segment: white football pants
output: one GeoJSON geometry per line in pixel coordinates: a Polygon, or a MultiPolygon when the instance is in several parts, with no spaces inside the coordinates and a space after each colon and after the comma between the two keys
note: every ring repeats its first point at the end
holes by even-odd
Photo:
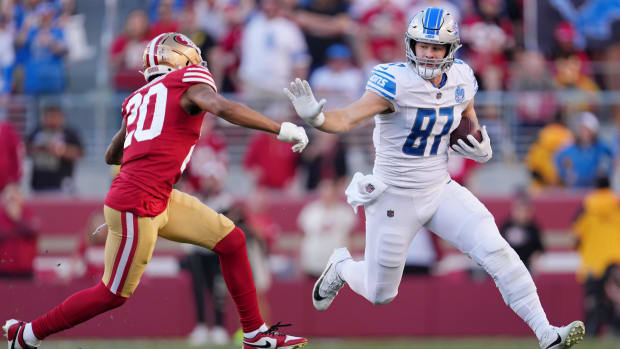
{"type": "Polygon", "coordinates": [[[387,304],[396,297],[401,279],[409,246],[417,231],[424,226],[469,256],[482,266],[494,279],[505,301],[534,331],[538,336],[550,326],[540,304],[534,283],[528,271],[516,253],[501,236],[492,215],[486,208],[471,192],[454,181],[450,181],[446,185],[425,191],[415,190],[407,190],[390,187],[375,200],[365,206],[366,222],[366,237],[365,258],[361,261],[349,260],[339,264],[337,269],[340,275],[354,291],[374,304],[387,304]]]}

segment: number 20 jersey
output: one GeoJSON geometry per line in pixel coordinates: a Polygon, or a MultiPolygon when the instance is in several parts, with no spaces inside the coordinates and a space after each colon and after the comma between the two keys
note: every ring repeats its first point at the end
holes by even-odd
{"type": "Polygon", "coordinates": [[[174,184],[178,181],[190,158],[195,145],[199,138],[204,113],[189,115],[180,105],[181,96],[192,84],[205,83],[216,91],[213,79],[208,69],[202,66],[192,65],[157,78],[134,92],[125,99],[122,108],[122,115],[127,124],[122,163],[119,173],[114,180],[105,201],[106,205],[119,211],[128,211],[140,216],[156,216],[165,210],[174,184]]]}
{"type": "Polygon", "coordinates": [[[456,60],[446,74],[445,81],[437,88],[430,82],[420,77],[409,63],[397,63],[381,64],[374,67],[365,89],[378,94],[392,103],[395,112],[375,116],[375,128],[373,134],[373,141],[376,153],[373,173],[387,184],[397,187],[415,189],[429,189],[449,180],[447,165],[450,132],[458,126],[463,111],[473,98],[478,88],[476,80],[470,67],[461,60],[456,60]]]}

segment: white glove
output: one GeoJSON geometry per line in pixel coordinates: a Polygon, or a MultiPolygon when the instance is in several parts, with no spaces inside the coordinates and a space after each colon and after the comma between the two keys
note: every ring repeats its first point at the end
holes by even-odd
{"type": "Polygon", "coordinates": [[[281,125],[280,131],[276,139],[289,143],[297,143],[292,147],[292,151],[301,153],[304,150],[308,143],[308,138],[304,128],[289,122],[283,122],[281,125]]]}
{"type": "Polygon", "coordinates": [[[482,142],[478,142],[473,135],[468,135],[467,138],[473,146],[470,146],[461,139],[457,141],[458,144],[453,145],[452,149],[462,156],[477,161],[475,162],[484,163],[492,158],[492,150],[489,137],[486,130],[486,126],[483,126],[481,131],[482,135],[482,142]]]}
{"type": "Polygon", "coordinates": [[[317,102],[307,81],[296,78],[295,81],[291,81],[289,90],[286,88],[282,89],[291,101],[297,113],[302,119],[315,128],[319,127],[323,124],[325,117],[322,111],[327,100],[323,99],[319,102],[317,102]]]}

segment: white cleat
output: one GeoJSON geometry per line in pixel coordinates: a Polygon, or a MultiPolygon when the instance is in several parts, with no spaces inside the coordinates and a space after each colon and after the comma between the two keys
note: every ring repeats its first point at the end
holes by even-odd
{"type": "Polygon", "coordinates": [[[333,300],[345,283],[336,271],[336,265],[345,260],[352,258],[349,252],[346,248],[339,248],[334,250],[328,261],[325,269],[315,284],[313,290],[312,299],[315,309],[322,311],[326,310],[331,304],[333,300]]]}
{"type": "Polygon", "coordinates": [[[579,321],[575,321],[566,326],[560,327],[553,327],[553,331],[549,331],[540,341],[540,345],[541,349],[560,349],[569,348],[583,340],[585,332],[585,328],[583,322],[579,321]]]}
{"type": "Polygon", "coordinates": [[[25,343],[23,339],[23,333],[26,323],[24,322],[13,319],[9,319],[2,328],[3,334],[8,340],[8,349],[33,349],[37,347],[30,346],[25,343]]]}

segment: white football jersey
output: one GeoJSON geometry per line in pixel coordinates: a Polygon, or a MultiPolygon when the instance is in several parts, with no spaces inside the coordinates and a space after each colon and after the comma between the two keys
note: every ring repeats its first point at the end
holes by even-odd
{"type": "Polygon", "coordinates": [[[391,102],[395,112],[375,116],[375,128],[372,135],[376,153],[373,173],[387,184],[401,188],[426,189],[448,181],[449,177],[447,167],[449,140],[450,132],[457,127],[461,119],[461,114],[477,92],[478,86],[471,68],[461,60],[455,59],[454,64],[445,74],[442,83],[437,87],[420,77],[409,63],[389,63],[375,66],[365,88],[374,92],[391,102]]]}

